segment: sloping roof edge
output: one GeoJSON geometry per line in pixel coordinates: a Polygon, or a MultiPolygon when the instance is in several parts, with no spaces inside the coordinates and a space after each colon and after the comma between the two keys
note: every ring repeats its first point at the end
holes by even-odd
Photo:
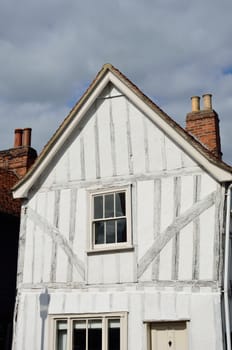
{"type": "Polygon", "coordinates": [[[23,196],[26,197],[28,191],[31,186],[27,189],[25,185],[32,176],[36,178],[42,173],[38,169],[45,160],[49,153],[57,143],[60,137],[72,122],[78,112],[80,112],[94,91],[103,80],[109,72],[112,78],[105,81],[105,85],[110,79],[112,82],[113,77],[117,79],[133,93],[142,102],[152,111],[159,115],[162,121],[173,130],[174,130],[185,140],[183,148],[186,149],[185,141],[192,146],[194,150],[198,153],[200,157],[192,155],[193,152],[188,152],[219,182],[232,181],[232,167],[220,160],[211,152],[207,149],[176,122],[170,117],[149,98],[134,84],[123,74],[116,68],[108,63],[103,65],[102,69],[98,73],[88,88],[76,104],[71,110],[44,148],[33,165],[27,173],[12,189],[15,198],[23,196]],[[21,191],[18,190],[23,186],[25,188],[21,191]],[[215,174],[214,172],[214,170],[218,169],[215,174]],[[37,177],[36,172],[38,172],[37,177]]]}

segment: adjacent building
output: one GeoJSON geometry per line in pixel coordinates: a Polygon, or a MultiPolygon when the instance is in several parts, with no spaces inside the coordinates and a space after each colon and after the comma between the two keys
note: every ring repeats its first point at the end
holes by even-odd
{"type": "Polygon", "coordinates": [[[14,200],[12,196],[11,189],[27,171],[37,156],[35,150],[30,147],[30,139],[31,129],[26,129],[15,129],[15,140],[14,147],[9,149],[0,151],[0,221],[1,225],[0,248],[0,274],[1,278],[0,287],[0,349],[5,350],[10,350],[11,346],[13,319],[13,315],[16,293],[16,281],[18,244],[20,217],[21,199],[14,200]]]}
{"type": "Polygon", "coordinates": [[[221,350],[230,345],[230,272],[229,268],[230,236],[230,191],[232,180],[232,168],[221,161],[221,153],[218,116],[212,107],[211,95],[204,95],[202,110],[199,97],[192,97],[192,110],[186,117],[186,130],[182,128],[147,97],[126,77],[111,65],[107,64],[100,71],[84,95],[71,111],[25,176],[14,187],[14,197],[22,200],[13,350],[129,350],[136,349],[221,350]]]}

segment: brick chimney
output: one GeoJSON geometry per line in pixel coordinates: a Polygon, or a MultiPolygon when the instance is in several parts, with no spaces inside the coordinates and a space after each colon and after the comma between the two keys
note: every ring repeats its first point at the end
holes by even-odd
{"type": "Polygon", "coordinates": [[[24,129],[15,129],[14,142],[14,147],[7,150],[0,151],[0,168],[7,170],[12,171],[16,174],[19,179],[24,176],[37,157],[37,152],[31,146],[31,128],[26,128],[24,129]]]}
{"type": "Polygon", "coordinates": [[[202,96],[203,100],[203,110],[200,109],[200,96],[195,96],[191,97],[192,105],[192,111],[186,115],[186,131],[199,140],[207,149],[211,151],[220,159],[222,155],[221,148],[219,126],[219,120],[218,115],[212,108],[212,94],[206,94],[202,96]]]}

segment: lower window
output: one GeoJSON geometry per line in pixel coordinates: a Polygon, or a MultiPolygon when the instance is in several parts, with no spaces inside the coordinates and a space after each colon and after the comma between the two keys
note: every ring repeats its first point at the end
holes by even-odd
{"type": "Polygon", "coordinates": [[[91,315],[83,316],[52,316],[53,328],[54,332],[53,337],[53,350],[126,350],[125,336],[126,330],[126,313],[120,314],[91,315]]]}

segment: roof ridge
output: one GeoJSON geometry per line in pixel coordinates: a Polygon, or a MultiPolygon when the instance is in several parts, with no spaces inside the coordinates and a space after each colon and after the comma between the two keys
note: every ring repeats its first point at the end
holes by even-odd
{"type": "Polygon", "coordinates": [[[89,86],[67,115],[63,121],[50,139],[44,147],[36,160],[30,169],[22,179],[15,185],[13,189],[15,190],[31,176],[36,169],[40,163],[46,156],[49,152],[52,147],[56,144],[57,140],[64,130],[65,130],[75,117],[77,113],[88,99],[93,91],[94,88],[98,85],[105,75],[109,71],[117,77],[121,81],[131,90],[148,106],[154,111],[167,123],[174,129],[187,141],[205,157],[208,161],[224,170],[232,173],[232,167],[216,157],[216,156],[190,134],[165,112],[154,102],[147,96],[129,79],[118,69],[110,63],[105,63],[102,67],[98,72],[93,80],[89,86]]]}

